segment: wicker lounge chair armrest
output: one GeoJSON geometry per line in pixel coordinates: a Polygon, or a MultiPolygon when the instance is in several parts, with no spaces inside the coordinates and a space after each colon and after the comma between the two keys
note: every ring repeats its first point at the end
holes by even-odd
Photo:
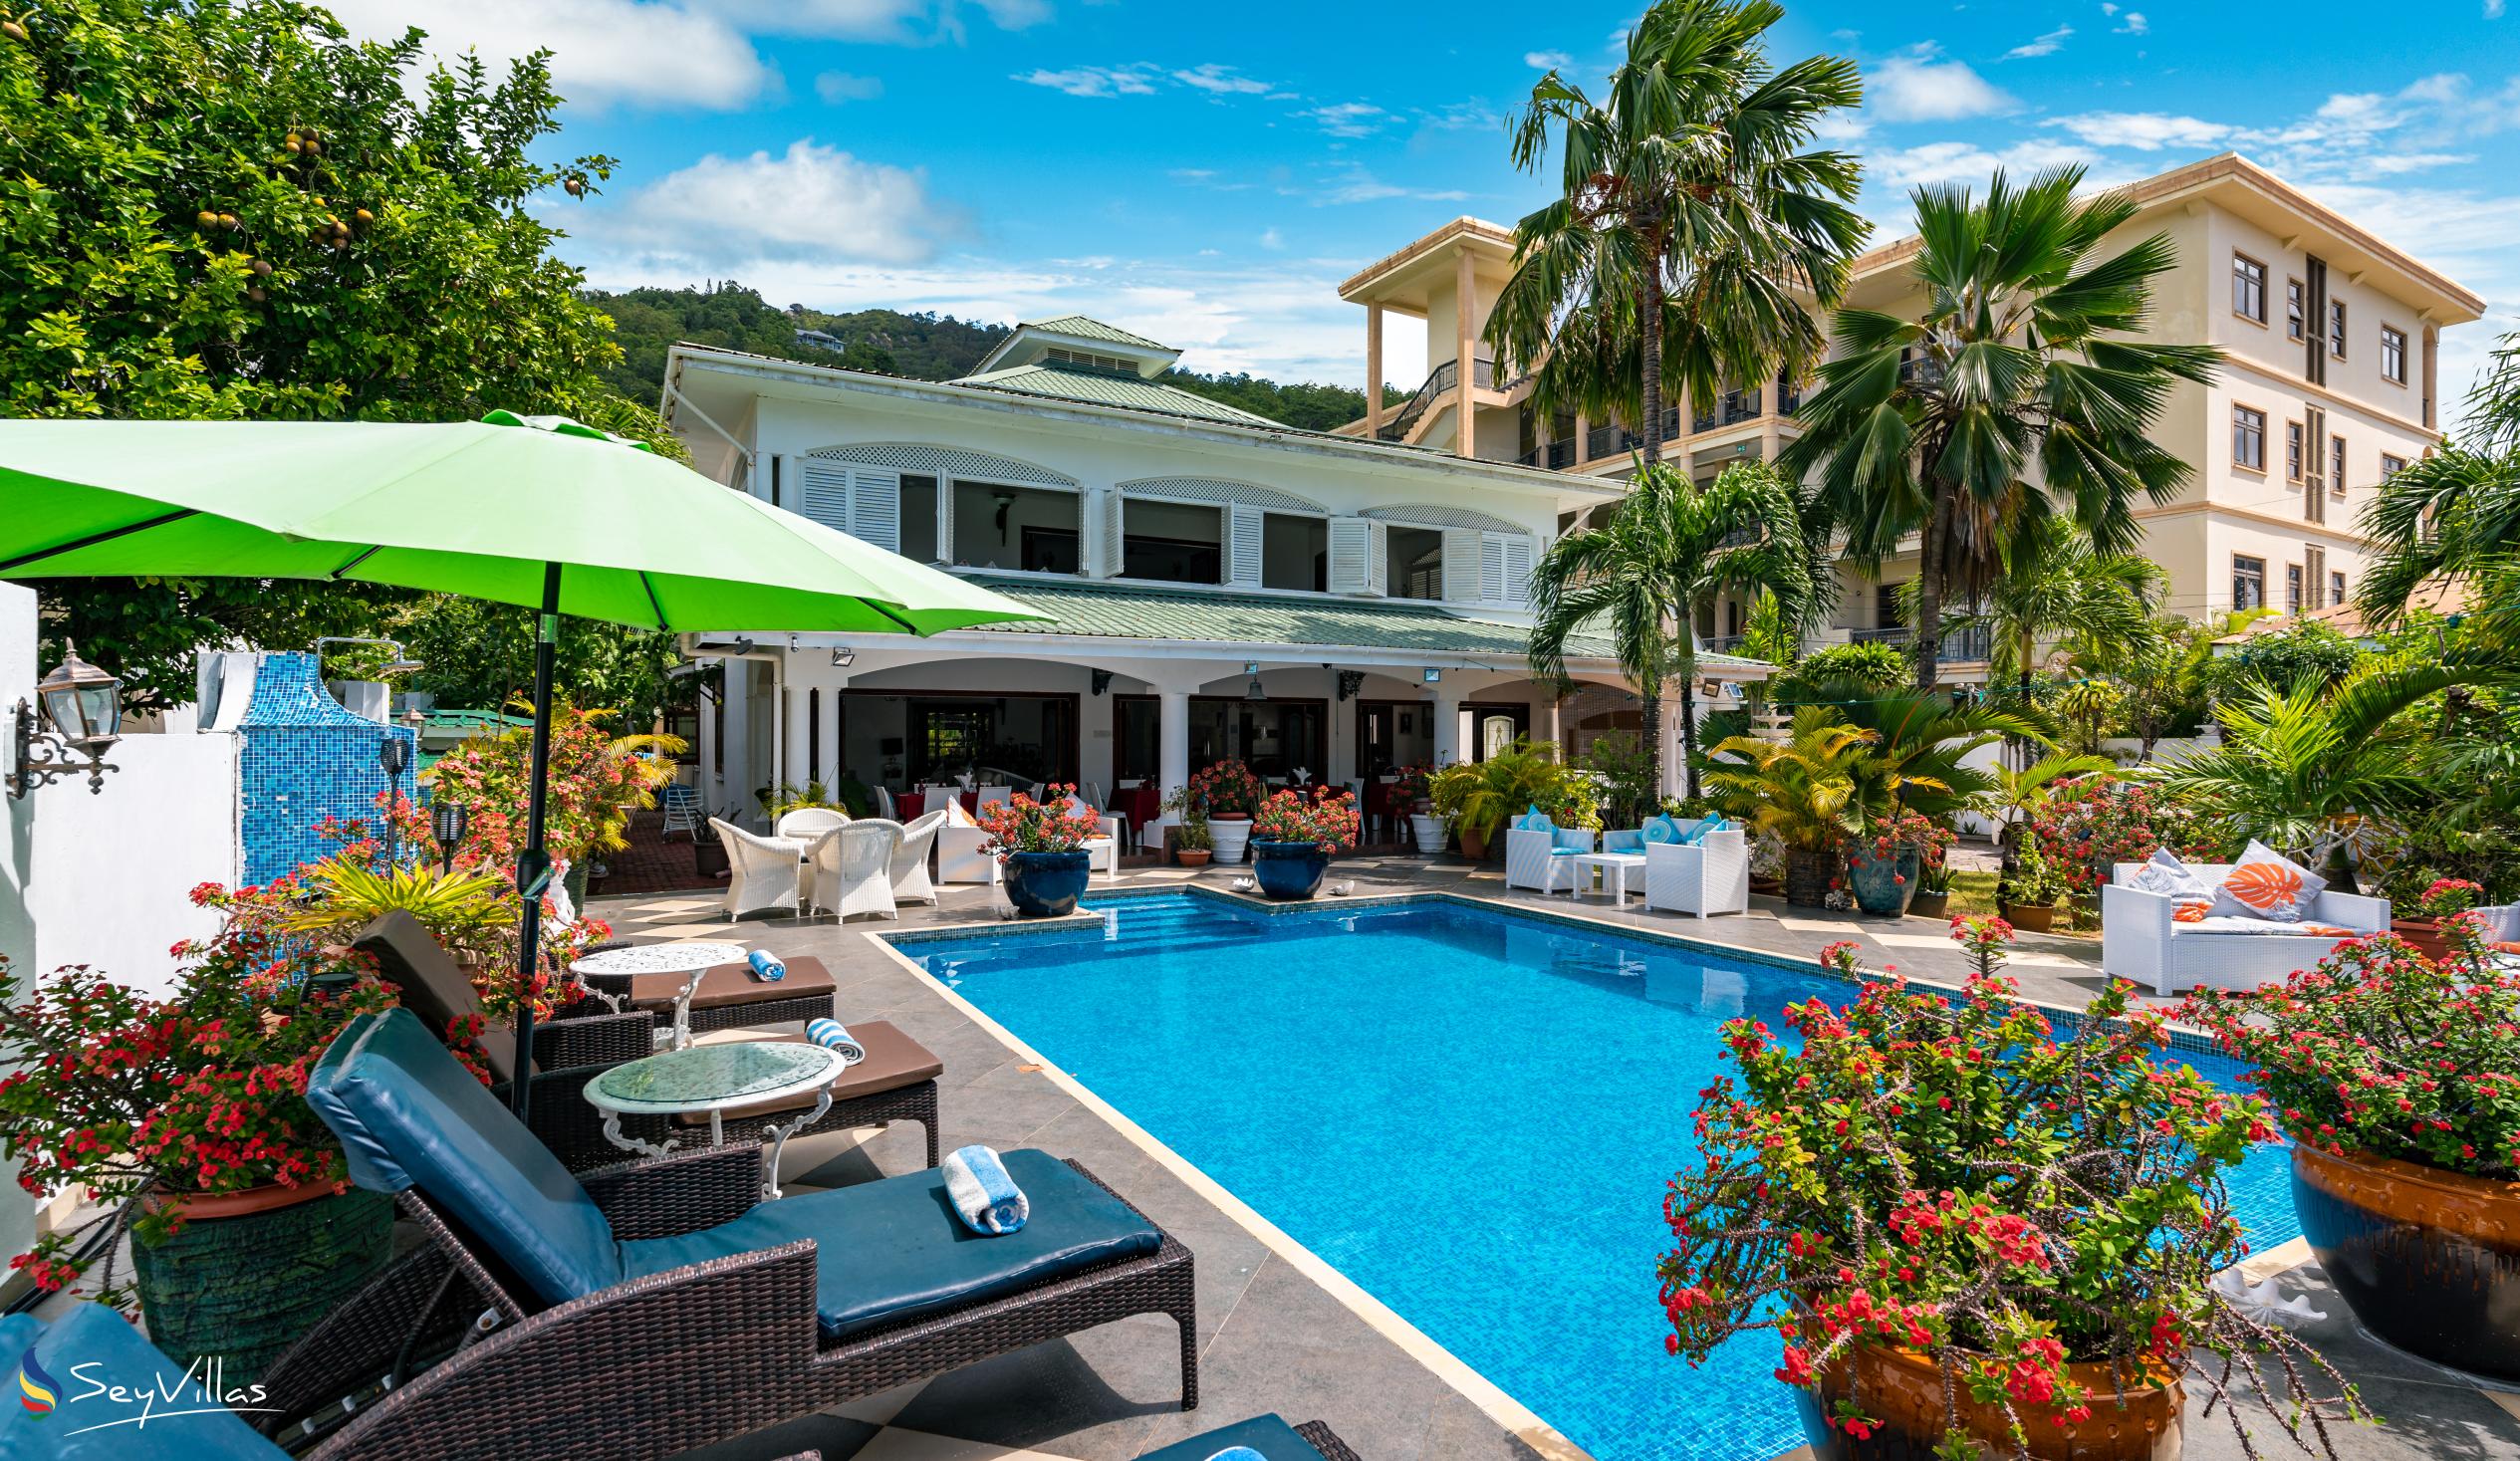
{"type": "Polygon", "coordinates": [[[616,1238],[629,1240],[669,1237],[722,1224],[744,1214],[760,1201],[761,1157],[759,1147],[738,1143],[622,1164],[582,1175],[581,1183],[612,1225],[616,1238]]]}
{"type": "Polygon", "coordinates": [[[534,1033],[534,1054],[537,1065],[546,1070],[615,1065],[654,1054],[654,1018],[647,1011],[627,1011],[618,1015],[607,1012],[537,1024],[534,1033]]]}
{"type": "Polygon", "coordinates": [[[1362,1461],[1361,1457],[1346,1444],[1325,1422],[1311,1421],[1297,1424],[1294,1428],[1302,1438],[1320,1452],[1325,1461],[1362,1461]]]}
{"type": "Polygon", "coordinates": [[[2320,894],[2313,917],[2320,921],[2352,928],[2362,932],[2388,931],[2392,926],[2392,907],[2390,899],[2351,894],[2329,889],[2320,894]]]}
{"type": "Polygon", "coordinates": [[[421,1367],[452,1347],[460,1334],[488,1304],[460,1276],[449,1281],[452,1266],[440,1250],[424,1245],[409,1250],[326,1315],[260,1376],[267,1413],[248,1412],[248,1419],[268,1435],[328,1408],[388,1372],[399,1359],[421,1367]]]}
{"type": "Polygon", "coordinates": [[[364,1408],[356,1419],[309,1454],[309,1461],[404,1461],[412,1457],[495,1456],[504,1461],[590,1461],[646,1454],[633,1427],[590,1422],[589,1397],[614,1396],[641,1412],[708,1414],[759,1397],[784,1395],[816,1352],[814,1244],[798,1242],[637,1279],[547,1310],[501,1330],[364,1408]]]}

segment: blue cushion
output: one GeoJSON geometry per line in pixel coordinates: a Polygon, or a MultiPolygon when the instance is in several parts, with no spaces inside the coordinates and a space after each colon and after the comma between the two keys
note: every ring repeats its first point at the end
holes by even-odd
{"type": "Polygon", "coordinates": [[[1004,1295],[1092,1265],[1154,1252],[1161,1244],[1159,1231],[1118,1199],[1046,1152],[1025,1148],[1003,1154],[1004,1166],[1029,1199],[1031,1218],[1017,1233],[983,1237],[964,1226],[951,1210],[942,1173],[932,1170],[825,1192],[805,1193],[761,1204],[731,1222],[696,1233],[621,1244],[626,1277],[637,1277],[807,1239],[817,1240],[817,1311],[823,1338],[831,1342],[879,1326],[1004,1295]]]}
{"type": "Polygon", "coordinates": [[[371,1191],[398,1192],[414,1185],[445,1208],[547,1303],[557,1304],[608,1288],[625,1277],[618,1248],[604,1214],[560,1161],[405,1009],[355,1020],[327,1051],[309,1078],[308,1101],[344,1143],[353,1180],[371,1191]]]}
{"type": "Polygon", "coordinates": [[[1682,841],[1681,830],[1676,822],[1666,815],[1658,815],[1645,821],[1642,828],[1643,839],[1647,844],[1672,845],[1682,841]]]}
{"type": "Polygon", "coordinates": [[[1307,1442],[1283,1419],[1273,1414],[1236,1423],[1139,1456],[1138,1461],[1206,1461],[1220,1451],[1236,1446],[1248,1447],[1270,1461],[1321,1461],[1321,1453],[1307,1442]]]}
{"type": "MultiPolygon", "coordinates": [[[[0,1320],[0,1457],[65,1461],[142,1461],[146,1458],[181,1457],[185,1461],[286,1461],[285,1453],[224,1405],[225,1396],[206,1396],[198,1381],[207,1368],[185,1374],[115,1310],[80,1301],[48,1327],[24,1313],[0,1320]],[[22,1400],[21,1373],[30,1348],[35,1362],[27,1377],[42,1386],[36,1372],[48,1377],[55,1407],[49,1416],[30,1411],[22,1400]],[[128,1398],[119,1401],[97,1386],[120,1386],[128,1398]],[[128,1423],[142,1415],[141,1400],[149,1402],[146,1426],[128,1423]]],[[[233,1391],[244,1387],[231,1377],[221,1388],[233,1391]]],[[[256,1403],[239,1395],[236,1404],[256,1403]]]]}
{"type": "Polygon", "coordinates": [[[1513,822],[1514,830],[1552,832],[1556,830],[1553,820],[1532,804],[1525,814],[1513,822]]]}
{"type": "Polygon", "coordinates": [[[1692,824],[1680,833],[1676,841],[1680,846],[1695,846],[1701,844],[1709,826],[1706,822],[1702,820],[1692,824]]]}

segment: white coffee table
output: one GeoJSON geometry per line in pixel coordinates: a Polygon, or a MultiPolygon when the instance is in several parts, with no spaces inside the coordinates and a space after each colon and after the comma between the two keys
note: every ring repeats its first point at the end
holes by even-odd
{"type": "Polygon", "coordinates": [[[1618,906],[1624,907],[1628,892],[1628,876],[1631,869],[1642,870],[1646,860],[1643,854],[1631,852],[1590,852],[1577,854],[1574,858],[1576,871],[1571,892],[1579,898],[1586,893],[1597,875],[1604,891],[1612,894],[1618,906]]]}
{"type": "MultiPolygon", "coordinates": [[[[744,945],[721,941],[693,941],[616,948],[573,961],[571,971],[581,976],[625,977],[642,974],[681,973],[688,975],[675,999],[673,1019],[668,1030],[660,1033],[671,1050],[690,1046],[689,1007],[703,974],[711,968],[745,962],[749,952],[744,945]]],[[[597,988],[594,992],[618,1013],[622,1009],[620,999],[597,988]]]]}
{"type": "Polygon", "coordinates": [[[826,1113],[832,1105],[831,1084],[848,1064],[839,1052],[820,1045],[764,1041],[721,1044],[673,1050],[617,1066],[600,1074],[583,1089],[587,1099],[603,1111],[606,1138],[623,1149],[650,1156],[667,1155],[676,1145],[672,1138],[656,1144],[621,1131],[621,1117],[626,1114],[671,1116],[707,1113],[712,1146],[724,1142],[723,1113],[730,1108],[819,1094],[812,1108],[790,1121],[769,1123],[762,1182],[765,1199],[778,1199],[777,1166],[788,1138],[826,1113]]]}

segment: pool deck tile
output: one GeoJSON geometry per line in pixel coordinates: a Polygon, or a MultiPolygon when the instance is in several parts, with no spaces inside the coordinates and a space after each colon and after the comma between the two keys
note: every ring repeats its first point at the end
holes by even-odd
{"type": "MultiPolygon", "coordinates": [[[[1082,1099],[871,934],[909,934],[990,926],[1010,935],[1042,927],[1010,922],[996,887],[945,887],[937,907],[905,907],[899,920],[752,919],[729,926],[687,896],[602,900],[592,909],[631,940],[730,936],[786,956],[819,955],[836,975],[842,1018],[888,1018],[941,1057],[942,1145],[1038,1146],[1085,1163],[1196,1255],[1202,1406],[1180,1413],[1171,1323],[1149,1316],[1021,1351],[697,1453],[714,1461],[769,1461],[813,1448],[829,1461],[1117,1461],[1258,1412],[1329,1421],[1369,1461],[1580,1461],[1584,1454],[1545,1430],[1526,1439],[1473,1397],[1484,1382],[1444,1377],[1459,1362],[1341,1292],[1343,1280],[1269,1230],[1199,1174],[1182,1174],[1091,1099],[1082,1099]]],[[[1807,965],[1827,943],[1852,936],[1866,943],[1865,963],[1932,982],[1958,984],[1968,966],[1932,920],[1807,917],[1760,898],[1749,914],[1704,920],[1503,888],[1498,873],[1458,861],[1389,857],[1339,863],[1333,881],[1353,881],[1353,903],[1438,892],[1642,934],[1704,942],[1769,962],[1807,965]]],[[[2356,1331],[2304,1249],[2261,1255],[2252,1276],[2287,1265],[2283,1284],[2329,1315],[2304,1333],[2390,1423],[2337,1435],[2347,1461],[2396,1461],[2445,1456],[2520,1460],[2520,1400],[2378,1345],[2356,1331]]],[[[831,1187],[918,1169],[924,1157],[917,1128],[906,1124],[855,1138],[820,1138],[793,1183],[831,1187]]],[[[2095,941],[2025,934],[2011,967],[2028,999],[2077,1009],[2102,988],[2095,941]]],[[[1199,889],[1223,893],[1247,868],[1146,868],[1096,882],[1086,899],[1199,889]]],[[[2226,1419],[2190,1397],[2186,1452],[2189,1461],[2233,1461],[2242,1454],[2226,1419]]]]}

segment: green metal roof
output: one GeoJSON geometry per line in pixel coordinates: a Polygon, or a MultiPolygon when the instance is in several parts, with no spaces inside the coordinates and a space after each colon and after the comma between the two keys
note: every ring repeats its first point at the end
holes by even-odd
{"type": "Polygon", "coordinates": [[[1283,423],[1175,388],[1129,375],[1045,362],[958,378],[950,384],[1250,425],[1278,427],[1283,423]]]}
{"type": "Polygon", "coordinates": [[[1168,352],[1173,348],[1082,315],[1072,315],[1044,321],[1034,321],[1019,323],[1018,330],[1037,330],[1150,350],[1168,352]]]}
{"type": "MultiPolygon", "coordinates": [[[[1366,601],[1332,598],[1310,599],[1237,593],[1202,587],[1168,588],[1089,582],[1047,584],[1034,579],[975,575],[973,580],[1050,616],[1048,620],[976,626],[969,632],[1011,632],[1104,637],[1426,651],[1482,655],[1518,663],[1525,655],[1526,630],[1518,625],[1474,618],[1437,605],[1411,601],[1366,601]]],[[[1568,645],[1572,659],[1613,658],[1613,647],[1607,639],[1580,635],[1568,645]]],[[[1700,656],[1708,665],[1755,663],[1728,656],[1700,656]]]]}

